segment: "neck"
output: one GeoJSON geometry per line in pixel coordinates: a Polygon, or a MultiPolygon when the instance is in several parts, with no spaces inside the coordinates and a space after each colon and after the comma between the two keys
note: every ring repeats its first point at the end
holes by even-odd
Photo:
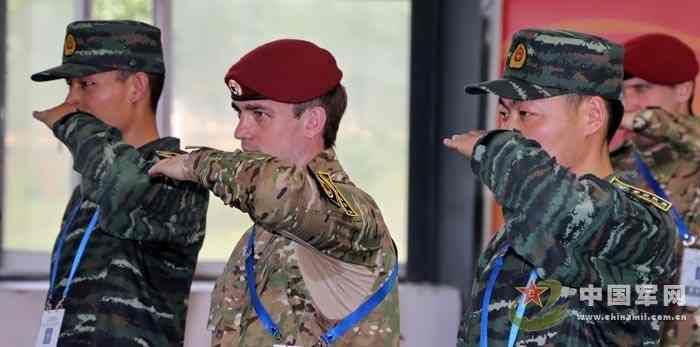
{"type": "Polygon", "coordinates": [[[613,167],[609,155],[607,142],[604,142],[604,144],[594,151],[588,151],[585,156],[578,161],[578,164],[570,169],[579,177],[586,174],[591,174],[599,178],[605,178],[614,173],[613,167]]]}
{"type": "Polygon", "coordinates": [[[690,109],[687,104],[688,103],[681,104],[683,105],[679,107],[676,113],[677,114],[687,115],[691,115],[692,113],[690,109]]]}
{"type": "Polygon", "coordinates": [[[308,164],[310,162],[324,150],[323,142],[314,142],[299,153],[297,157],[293,161],[296,167],[301,168],[306,167],[308,164]]]}
{"type": "Polygon", "coordinates": [[[147,111],[137,112],[136,116],[132,118],[134,122],[123,129],[121,129],[123,141],[128,144],[137,148],[142,146],[159,138],[160,137],[157,128],[155,114],[149,110],[147,111]]]}

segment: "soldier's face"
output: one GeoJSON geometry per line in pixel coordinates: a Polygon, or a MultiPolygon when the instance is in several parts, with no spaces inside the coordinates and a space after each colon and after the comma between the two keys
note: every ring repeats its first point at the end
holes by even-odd
{"type": "Polygon", "coordinates": [[[235,138],[241,141],[241,148],[245,151],[259,151],[283,159],[295,162],[304,141],[303,128],[303,122],[294,115],[292,104],[278,102],[271,100],[252,100],[250,101],[234,101],[233,106],[238,114],[238,122],[234,134],[235,138]]]}
{"type": "Polygon", "coordinates": [[[651,83],[640,78],[635,78],[626,79],[623,83],[624,96],[623,101],[625,114],[634,114],[639,112],[648,107],[659,107],[669,112],[675,113],[677,110],[687,99],[679,95],[679,91],[677,86],[670,86],[651,83]]]}
{"type": "Polygon", "coordinates": [[[649,107],[659,107],[671,113],[681,113],[690,98],[689,93],[692,93],[692,84],[689,88],[686,82],[673,86],[662,85],[649,82],[640,78],[634,78],[626,79],[623,83],[623,93],[624,117],[621,124],[610,143],[610,149],[613,150],[621,146],[625,140],[635,136],[635,132],[629,126],[634,123],[632,120],[637,113],[649,107]]]}
{"type": "Polygon", "coordinates": [[[119,80],[117,71],[110,71],[77,78],[71,78],[67,79],[69,90],[66,102],[77,107],[79,110],[91,113],[107,124],[123,131],[131,124],[130,118],[132,114],[129,109],[130,103],[128,98],[129,90],[129,79],[125,80],[119,80]]]}
{"type": "Polygon", "coordinates": [[[549,98],[526,101],[516,101],[500,97],[497,110],[498,114],[498,126],[503,129],[518,130],[527,138],[537,141],[550,156],[555,157],[559,164],[573,169],[581,157],[581,151],[585,149],[585,139],[578,124],[584,118],[578,116],[578,108],[574,107],[567,101],[565,96],[558,96],[549,98]]]}

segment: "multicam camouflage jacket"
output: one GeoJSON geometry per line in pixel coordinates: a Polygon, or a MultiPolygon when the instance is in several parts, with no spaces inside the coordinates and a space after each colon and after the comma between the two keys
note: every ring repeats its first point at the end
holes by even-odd
{"type": "Polygon", "coordinates": [[[209,194],[207,190],[191,182],[179,182],[168,179],[148,177],[147,170],[157,161],[156,150],[178,151],[179,140],[172,138],[161,138],[136,149],[122,141],[120,131],[87,114],[78,112],[68,115],[53,126],[54,135],[67,146],[73,155],[75,169],[81,176],[81,183],[74,191],[66,209],[62,224],[66,224],[71,210],[79,204],[77,215],[67,228],[64,243],[58,259],[56,287],[47,299],[47,305],[53,309],[60,301],[76,251],[96,208],[100,207],[99,222],[90,238],[67,297],[61,305],[66,310],[58,346],[183,346],[184,331],[188,298],[198,253],[203,242],[209,194]]]}
{"type": "Polygon", "coordinates": [[[635,159],[633,154],[636,149],[677,210],[683,217],[687,225],[689,232],[700,238],[700,120],[692,115],[675,115],[658,108],[649,108],[635,115],[634,122],[635,136],[621,147],[610,154],[615,169],[621,171],[625,170],[636,171],[635,159]]]}
{"type": "Polygon", "coordinates": [[[560,165],[536,143],[512,131],[493,131],[478,141],[474,151],[471,168],[503,207],[505,223],[480,257],[472,294],[471,310],[462,319],[458,339],[458,347],[479,345],[482,304],[487,282],[499,255],[503,255],[502,269],[496,281],[488,307],[488,346],[505,346],[514,320],[516,303],[522,297],[517,287],[525,287],[532,270],[538,275],[536,285],[545,290],[540,297],[543,307],[529,302],[520,323],[515,345],[540,346],[638,346],[659,343],[658,323],[647,317],[664,312],[663,302],[646,301],[650,306],[641,305],[646,298],[636,296],[637,285],[665,285],[676,271],[675,245],[679,242],[672,220],[663,210],[669,207],[662,201],[612,176],[608,181],[591,175],[579,177],[560,165]],[[615,285],[628,286],[630,304],[608,305],[608,290],[615,285]],[[586,288],[601,288],[600,297],[594,300],[584,300],[591,291],[586,288]]]}
{"type": "MultiPolygon", "coordinates": [[[[369,195],[354,185],[340,165],[332,149],[324,150],[304,168],[298,168],[268,155],[256,152],[228,152],[206,149],[192,153],[186,165],[200,182],[209,188],[227,204],[249,214],[256,230],[255,249],[255,278],[259,297],[281,332],[281,338],[274,338],[264,329],[247,293],[245,244],[251,234],[250,229],[234,249],[223,274],[218,280],[213,293],[209,324],[213,330],[212,346],[271,346],[275,344],[295,346],[322,346],[320,336],[355,309],[384,282],[397,260],[391,237],[377,205],[369,195]]],[[[333,346],[399,346],[399,311],[397,286],[390,294],[363,320],[339,339],[333,346]]]]}

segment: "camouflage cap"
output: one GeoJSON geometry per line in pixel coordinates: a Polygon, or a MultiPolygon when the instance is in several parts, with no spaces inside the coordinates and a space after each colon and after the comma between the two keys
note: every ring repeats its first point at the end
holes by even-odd
{"type": "Polygon", "coordinates": [[[138,71],[156,74],[165,74],[165,69],[161,41],[161,33],[159,28],[145,23],[127,20],[111,20],[107,21],[77,21],[68,25],[63,49],[62,65],[32,75],[31,79],[38,82],[73,77],[79,77],[101,72],[116,70],[138,71]]]}
{"type": "Polygon", "coordinates": [[[472,94],[492,93],[506,98],[518,100],[533,100],[567,94],[595,95],[614,100],[620,100],[622,95],[623,69],[623,48],[619,45],[597,36],[568,31],[525,29],[515,33],[507,55],[503,79],[484,82],[465,86],[465,92],[472,94]]]}

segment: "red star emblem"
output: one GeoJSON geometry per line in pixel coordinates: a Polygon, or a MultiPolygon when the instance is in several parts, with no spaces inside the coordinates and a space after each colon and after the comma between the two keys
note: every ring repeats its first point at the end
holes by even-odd
{"type": "Polygon", "coordinates": [[[526,305],[530,302],[533,302],[542,308],[543,305],[541,301],[540,295],[547,291],[550,288],[546,287],[538,287],[534,280],[529,286],[525,287],[517,287],[515,288],[525,296],[525,300],[524,305],[526,305]]]}

